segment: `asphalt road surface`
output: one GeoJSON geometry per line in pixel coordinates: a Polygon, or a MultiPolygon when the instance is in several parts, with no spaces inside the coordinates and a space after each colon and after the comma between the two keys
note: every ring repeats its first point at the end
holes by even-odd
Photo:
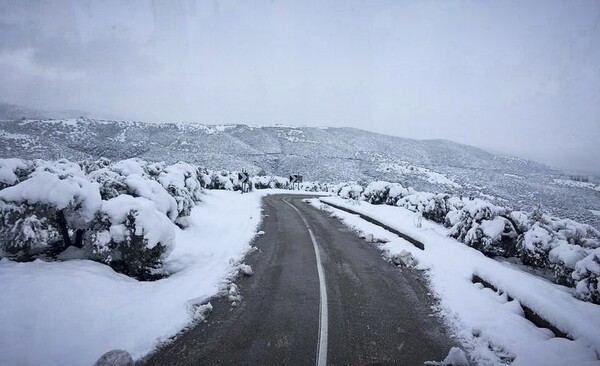
{"type": "Polygon", "coordinates": [[[258,237],[253,243],[259,250],[248,256],[246,263],[252,265],[254,276],[236,280],[244,300],[235,308],[224,298],[212,300],[214,309],[206,322],[193,327],[144,362],[148,365],[369,365],[422,365],[425,360],[441,361],[455,343],[441,320],[430,308],[435,302],[430,296],[421,272],[413,269],[399,268],[383,260],[378,249],[361,239],[338,220],[301,201],[305,197],[294,195],[275,195],[264,198],[262,229],[266,233],[258,237]]]}

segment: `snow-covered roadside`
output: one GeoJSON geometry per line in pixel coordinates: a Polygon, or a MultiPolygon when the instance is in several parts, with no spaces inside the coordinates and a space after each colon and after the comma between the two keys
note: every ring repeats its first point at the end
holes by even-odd
{"type": "Polygon", "coordinates": [[[445,235],[447,230],[443,226],[424,220],[421,227],[417,227],[418,215],[403,208],[383,205],[372,205],[365,202],[349,202],[337,197],[328,197],[321,200],[352,209],[397,229],[423,242],[425,246],[424,252],[393,234],[352,214],[326,206],[316,200],[312,200],[312,204],[330,211],[349,226],[387,242],[380,244],[380,249],[391,255],[399,253],[403,250],[409,251],[419,261],[418,268],[427,270],[433,292],[440,300],[440,311],[454,329],[455,333],[465,345],[476,364],[497,364],[515,359],[512,365],[532,365],[599,364],[598,355],[600,351],[600,306],[574,299],[571,295],[572,289],[557,285],[536,276],[508,267],[445,235]],[[471,282],[474,273],[516,298],[561,329],[569,333],[575,340],[554,337],[549,330],[536,327],[524,317],[518,300],[508,301],[506,293],[500,294],[471,282]]]}
{"type": "Polygon", "coordinates": [[[128,350],[136,360],[151,351],[161,342],[176,334],[192,321],[196,307],[218,293],[227,279],[235,275],[237,266],[247,252],[261,220],[261,198],[265,195],[281,192],[277,190],[264,190],[248,194],[226,191],[206,191],[201,203],[194,208],[189,219],[191,226],[184,230],[177,229],[175,247],[165,263],[165,268],[173,274],[167,278],[152,282],[141,282],[113,271],[109,266],[86,260],[71,260],[63,262],[44,262],[16,263],[3,258],[0,262],[0,365],[92,365],[103,353],[116,348],[128,350]]]}

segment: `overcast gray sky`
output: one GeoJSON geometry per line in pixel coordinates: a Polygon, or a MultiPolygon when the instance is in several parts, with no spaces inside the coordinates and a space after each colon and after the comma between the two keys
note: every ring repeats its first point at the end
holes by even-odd
{"type": "Polygon", "coordinates": [[[382,1],[286,1],[102,0],[0,0],[0,101],[47,109],[76,109],[140,120],[163,121],[193,121],[206,123],[297,124],[312,126],[350,126],[394,135],[417,138],[443,138],[522,156],[560,167],[600,171],[600,1],[454,1],[444,2],[382,1]]]}

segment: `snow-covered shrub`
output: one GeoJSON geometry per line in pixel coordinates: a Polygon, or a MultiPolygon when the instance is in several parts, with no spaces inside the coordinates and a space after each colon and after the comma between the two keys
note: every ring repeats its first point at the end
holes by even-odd
{"type": "Polygon", "coordinates": [[[146,165],[146,169],[148,173],[148,175],[154,178],[158,177],[166,168],[167,167],[166,163],[162,162],[158,162],[154,163],[149,163],[146,165]]]}
{"type": "Polygon", "coordinates": [[[272,176],[271,179],[270,183],[269,183],[271,188],[284,189],[288,189],[290,185],[289,180],[283,177],[276,176],[272,176]]]}
{"type": "Polygon", "coordinates": [[[524,264],[542,268],[548,267],[549,263],[548,253],[552,248],[552,236],[551,232],[538,222],[536,222],[520,237],[518,245],[520,256],[524,264]]]}
{"type": "Polygon", "coordinates": [[[517,232],[521,234],[525,233],[528,229],[530,225],[529,224],[529,213],[522,211],[511,211],[506,218],[510,219],[517,232]]]}
{"type": "Polygon", "coordinates": [[[507,209],[493,204],[487,201],[479,199],[474,199],[465,202],[463,208],[449,211],[445,219],[445,225],[450,227],[448,235],[457,239],[487,255],[492,255],[510,256],[516,252],[515,244],[517,237],[517,233],[510,220],[502,216],[507,216],[507,209]]]}
{"type": "Polygon", "coordinates": [[[110,160],[106,158],[101,158],[97,160],[85,160],[81,162],[80,163],[81,168],[86,174],[90,174],[90,173],[101,169],[110,167],[112,164],[111,160],[110,160]]]}
{"type": "Polygon", "coordinates": [[[445,223],[446,217],[449,212],[457,209],[450,200],[450,196],[446,194],[437,194],[425,192],[417,192],[411,189],[407,189],[400,198],[394,199],[396,206],[402,207],[414,212],[420,213],[424,218],[440,223],[445,223]]]}
{"type": "Polygon", "coordinates": [[[398,199],[395,205],[409,210],[413,212],[422,213],[425,211],[425,207],[429,204],[429,201],[433,198],[434,194],[433,193],[419,192],[412,192],[414,193],[401,197],[403,198],[398,199]]]}
{"type": "Polygon", "coordinates": [[[50,244],[61,240],[60,234],[56,225],[49,217],[54,213],[50,207],[34,206],[23,204],[6,203],[0,199],[0,255],[12,255],[21,258],[26,258],[30,255],[39,253],[47,249],[50,244]]]}
{"type": "Polygon", "coordinates": [[[522,226],[526,227],[525,232],[520,236],[518,245],[520,256],[524,264],[539,267],[548,267],[553,271],[554,281],[560,284],[571,286],[575,286],[575,279],[573,273],[579,261],[583,260],[589,250],[600,246],[600,233],[593,227],[567,219],[560,219],[543,213],[540,208],[537,208],[527,216],[527,221],[521,218],[522,226]]]}
{"type": "Polygon", "coordinates": [[[91,247],[93,259],[106,263],[118,271],[142,280],[153,279],[160,275],[159,271],[164,258],[169,254],[173,247],[175,235],[174,226],[167,216],[156,210],[155,204],[146,198],[121,195],[103,202],[101,207],[97,212],[88,237],[91,247]]]}
{"type": "Polygon", "coordinates": [[[388,196],[386,204],[391,205],[397,205],[397,202],[402,198],[412,194],[416,193],[416,191],[409,187],[405,187],[398,183],[391,183],[388,187],[388,196]]]}
{"type": "Polygon", "coordinates": [[[568,244],[590,249],[600,247],[600,232],[596,229],[586,224],[582,224],[569,219],[562,219],[554,217],[542,212],[540,208],[537,208],[527,216],[527,220],[522,224],[526,229],[522,237],[523,255],[526,257],[530,255],[527,251],[533,251],[535,252],[544,251],[548,252],[558,246],[568,244]]]}
{"type": "Polygon", "coordinates": [[[12,186],[25,179],[31,172],[34,166],[29,162],[19,159],[13,158],[11,159],[0,159],[0,189],[12,186]]]}
{"type": "Polygon", "coordinates": [[[585,248],[595,248],[600,247],[600,231],[589,225],[576,222],[576,221],[568,219],[562,219],[551,217],[546,221],[549,221],[553,231],[555,232],[558,238],[574,245],[578,245],[585,248]]]}
{"type": "Polygon", "coordinates": [[[300,184],[300,190],[308,192],[324,192],[328,191],[328,186],[329,185],[318,182],[307,181],[300,184]]]}
{"type": "Polygon", "coordinates": [[[337,193],[341,198],[348,199],[359,200],[364,189],[363,186],[356,184],[348,184],[350,185],[345,185],[339,188],[339,190],[337,193]]]}
{"type": "Polygon", "coordinates": [[[252,184],[255,189],[267,189],[271,188],[282,189],[287,189],[290,187],[289,180],[285,178],[277,176],[262,176],[258,175],[260,176],[251,177],[250,180],[252,184]]]}
{"type": "Polygon", "coordinates": [[[271,181],[270,177],[259,175],[251,178],[251,182],[255,189],[266,189],[271,188],[271,184],[270,186],[271,181]]]}
{"type": "Polygon", "coordinates": [[[185,217],[190,215],[192,209],[201,199],[201,193],[202,189],[197,168],[189,164],[180,162],[166,167],[158,174],[157,180],[175,200],[176,204],[176,214],[173,216],[185,217]]]}
{"type": "Polygon", "coordinates": [[[365,188],[362,194],[362,199],[372,204],[382,204],[386,203],[388,198],[389,192],[389,187],[390,183],[382,181],[377,181],[368,184],[365,188]]]}
{"type": "Polygon", "coordinates": [[[112,170],[122,175],[127,176],[133,174],[143,175],[149,173],[148,166],[147,162],[141,159],[137,158],[130,158],[132,159],[127,159],[116,162],[111,167],[112,170]]]}
{"type": "MultiPolygon", "coordinates": [[[[188,216],[191,209],[187,204],[179,211],[179,204],[174,197],[184,201],[186,197],[181,197],[187,195],[187,191],[169,183],[166,188],[160,183],[138,174],[132,174],[124,178],[124,181],[127,186],[127,192],[134,197],[142,197],[152,201],[155,205],[158,211],[166,215],[171,221],[175,221],[179,215],[179,212],[183,212],[183,216],[188,216]]],[[[189,204],[191,206],[195,205],[195,201],[189,204]]]]}
{"type": "Polygon", "coordinates": [[[55,237],[54,233],[58,231],[62,238],[62,247],[73,245],[81,247],[83,231],[87,229],[101,203],[98,184],[86,179],[78,165],[63,161],[53,163],[39,164],[29,178],[13,186],[0,190],[0,199],[5,207],[11,207],[11,213],[3,219],[9,222],[4,222],[1,228],[4,248],[16,245],[11,242],[26,243],[22,245],[23,255],[32,254],[27,251],[34,249],[38,250],[45,245],[54,244],[49,241],[55,237]],[[26,242],[22,242],[23,238],[28,238],[26,242]]]}
{"type": "Polygon", "coordinates": [[[563,285],[573,287],[576,285],[572,275],[575,269],[577,263],[585,258],[587,254],[585,249],[578,245],[573,245],[563,241],[561,241],[552,249],[549,251],[548,258],[549,265],[553,272],[554,282],[563,285]]]}
{"type": "Polygon", "coordinates": [[[125,181],[126,177],[114,171],[107,167],[104,167],[90,172],[88,176],[89,179],[98,183],[100,187],[100,195],[103,200],[108,200],[116,197],[122,194],[128,194],[128,186],[125,181]]]}
{"type": "Polygon", "coordinates": [[[412,189],[403,187],[400,183],[393,183],[382,181],[376,181],[367,185],[362,194],[362,199],[373,204],[381,204],[396,205],[399,200],[416,192],[412,189]]]}
{"type": "Polygon", "coordinates": [[[227,171],[215,172],[209,171],[202,174],[208,175],[208,179],[205,177],[201,177],[201,184],[203,184],[203,188],[211,190],[241,190],[241,184],[239,184],[237,177],[237,173],[225,172],[227,171]]]}
{"type": "MultiPolygon", "coordinates": [[[[174,222],[182,226],[185,218],[200,199],[201,193],[200,175],[196,167],[185,163],[179,163],[168,166],[164,163],[148,163],[140,159],[129,159],[113,163],[107,159],[75,163],[64,159],[52,162],[42,160],[26,161],[15,159],[2,159],[0,163],[0,176],[3,180],[0,187],[0,255],[22,260],[30,260],[40,255],[50,258],[69,259],[59,253],[71,246],[82,248],[80,258],[87,258],[110,264],[115,270],[140,279],[154,279],[159,273],[162,259],[166,257],[173,246],[175,229],[174,222]]],[[[226,180],[232,184],[232,180],[227,175],[226,180]]]]}
{"type": "Polygon", "coordinates": [[[567,286],[577,286],[577,296],[587,301],[599,302],[598,281],[600,270],[600,231],[591,226],[568,219],[560,219],[544,213],[539,207],[529,213],[522,211],[514,211],[480,199],[471,199],[427,192],[418,192],[395,183],[379,181],[368,184],[364,190],[361,185],[345,183],[334,186],[329,189],[343,198],[355,198],[362,192],[361,199],[373,204],[385,204],[399,206],[420,214],[427,219],[443,223],[449,228],[448,235],[490,256],[519,256],[524,264],[534,267],[551,269],[555,282],[567,286]]]}
{"type": "Polygon", "coordinates": [[[106,201],[122,194],[126,194],[136,197],[144,197],[154,202],[158,210],[165,214],[174,222],[183,225],[184,217],[189,216],[193,207],[200,201],[201,193],[201,183],[199,179],[198,170],[194,166],[184,163],[179,163],[168,166],[163,163],[147,163],[138,159],[130,159],[113,165],[95,164],[101,168],[91,171],[89,175],[90,179],[100,184],[101,197],[106,201]]]}
{"type": "Polygon", "coordinates": [[[430,220],[440,223],[444,223],[446,216],[449,212],[455,208],[450,201],[450,195],[446,194],[434,194],[429,200],[427,204],[422,212],[423,217],[430,220]]]}
{"type": "Polygon", "coordinates": [[[593,249],[590,254],[576,264],[575,269],[572,275],[573,278],[576,282],[576,296],[580,299],[592,302],[596,304],[600,304],[600,290],[599,286],[600,272],[600,248],[593,249]]]}

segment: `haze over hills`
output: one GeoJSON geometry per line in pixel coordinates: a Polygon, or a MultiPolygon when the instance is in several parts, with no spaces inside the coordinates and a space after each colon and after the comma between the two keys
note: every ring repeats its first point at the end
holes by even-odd
{"type": "Polygon", "coordinates": [[[0,157],[38,158],[49,159],[66,158],[78,160],[103,157],[114,159],[137,157],[151,161],[184,161],[215,170],[236,170],[247,169],[254,174],[262,170],[274,175],[286,176],[293,172],[300,172],[306,179],[329,182],[385,180],[402,182],[419,190],[445,192],[482,197],[518,208],[530,208],[538,204],[555,214],[600,226],[600,218],[592,212],[600,210],[600,191],[598,177],[587,177],[592,180],[583,185],[561,171],[523,159],[493,154],[477,148],[444,140],[417,140],[379,134],[352,128],[328,128],[280,126],[256,127],[241,125],[205,125],[189,123],[151,123],[99,120],[80,118],[61,120],[31,120],[5,121],[0,124],[0,157]]]}
{"type": "Polygon", "coordinates": [[[92,117],[118,119],[113,116],[107,115],[99,115],[79,110],[44,110],[36,109],[15,104],[0,102],[0,120],[36,119],[51,119],[74,118],[84,117],[88,118],[92,117]]]}

